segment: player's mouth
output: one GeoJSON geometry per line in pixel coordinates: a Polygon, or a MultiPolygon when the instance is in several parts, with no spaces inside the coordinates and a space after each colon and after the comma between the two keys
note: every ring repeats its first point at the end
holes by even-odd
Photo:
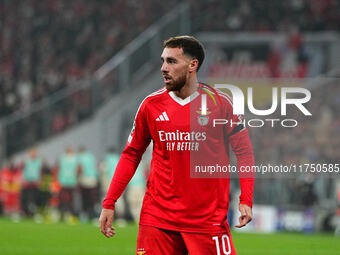
{"type": "Polygon", "coordinates": [[[167,76],[163,75],[164,81],[165,84],[169,84],[171,81],[172,80],[170,76],[167,76]]]}

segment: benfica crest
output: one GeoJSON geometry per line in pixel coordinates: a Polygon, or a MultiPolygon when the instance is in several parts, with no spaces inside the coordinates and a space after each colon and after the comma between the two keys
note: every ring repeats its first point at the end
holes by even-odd
{"type": "Polygon", "coordinates": [[[195,111],[201,116],[198,116],[198,122],[201,126],[205,126],[207,125],[209,121],[209,117],[206,115],[208,115],[212,112],[208,111],[208,107],[206,113],[207,114],[203,114],[201,107],[199,111],[195,111]]]}
{"type": "Polygon", "coordinates": [[[205,115],[200,115],[202,116],[198,116],[198,122],[201,126],[205,126],[207,125],[209,121],[209,117],[205,115]]]}

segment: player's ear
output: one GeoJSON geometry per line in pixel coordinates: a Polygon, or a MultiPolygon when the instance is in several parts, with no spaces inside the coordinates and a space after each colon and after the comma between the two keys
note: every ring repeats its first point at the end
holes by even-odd
{"type": "Polygon", "coordinates": [[[197,71],[198,67],[198,61],[197,59],[193,59],[190,61],[189,68],[189,72],[197,71]]]}

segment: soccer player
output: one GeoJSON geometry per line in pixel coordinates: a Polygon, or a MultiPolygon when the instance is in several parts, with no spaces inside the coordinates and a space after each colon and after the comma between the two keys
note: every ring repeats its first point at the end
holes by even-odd
{"type": "MultiPolygon", "coordinates": [[[[204,49],[200,42],[192,36],[180,36],[171,38],[164,42],[164,47],[161,57],[162,62],[161,71],[164,79],[165,87],[145,98],[138,109],[132,130],[115,172],[105,199],[99,221],[101,232],[107,237],[112,237],[115,233],[112,223],[115,203],[134,174],[144,152],[152,139],[153,143],[153,154],[149,178],[141,212],[136,254],[179,255],[236,254],[231,237],[227,219],[229,200],[229,175],[214,175],[212,171],[208,172],[201,167],[197,172],[197,166],[212,165],[229,166],[229,144],[237,157],[238,168],[254,165],[254,158],[248,132],[242,123],[242,116],[233,115],[231,98],[225,94],[197,81],[197,73],[204,59],[204,49]],[[212,126],[212,119],[224,117],[234,125],[224,125],[212,126]]],[[[240,175],[241,192],[239,207],[240,214],[238,227],[242,227],[252,220],[252,208],[254,180],[253,175],[240,175]]]]}

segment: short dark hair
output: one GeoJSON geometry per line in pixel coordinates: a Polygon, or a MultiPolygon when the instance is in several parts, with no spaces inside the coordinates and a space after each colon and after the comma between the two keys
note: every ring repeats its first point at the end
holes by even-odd
{"type": "Polygon", "coordinates": [[[167,40],[164,41],[163,45],[164,47],[173,48],[182,48],[184,54],[185,54],[193,58],[198,60],[198,65],[197,72],[204,60],[205,56],[203,45],[196,38],[192,36],[177,36],[175,37],[171,37],[167,40]]]}

